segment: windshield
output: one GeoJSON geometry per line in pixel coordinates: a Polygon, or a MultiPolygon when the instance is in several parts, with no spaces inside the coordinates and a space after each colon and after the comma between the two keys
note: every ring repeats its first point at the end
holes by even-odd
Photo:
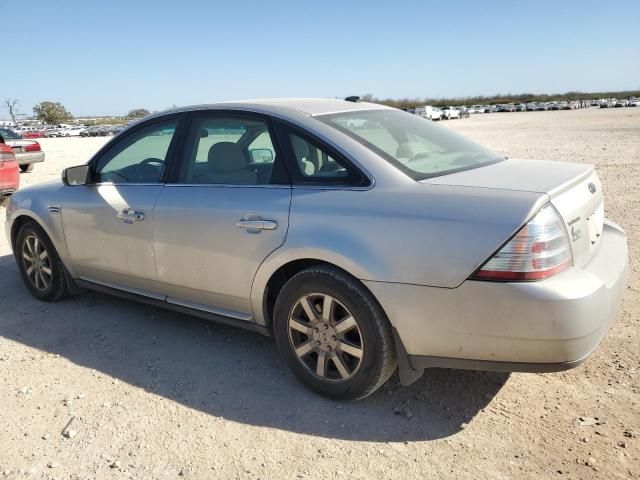
{"type": "Polygon", "coordinates": [[[12,131],[8,129],[2,128],[0,128],[0,135],[5,139],[21,139],[20,135],[19,135],[12,131]]]}
{"type": "Polygon", "coordinates": [[[384,158],[397,168],[416,180],[420,180],[432,177],[483,166],[503,160],[504,158],[445,128],[433,124],[428,120],[397,110],[370,110],[368,111],[356,111],[318,116],[316,118],[346,134],[384,158]]]}

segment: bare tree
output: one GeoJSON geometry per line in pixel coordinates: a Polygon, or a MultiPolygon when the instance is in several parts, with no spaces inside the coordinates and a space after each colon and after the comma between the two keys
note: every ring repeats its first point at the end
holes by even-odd
{"type": "Polygon", "coordinates": [[[17,99],[13,99],[9,98],[10,99],[5,99],[3,103],[3,107],[7,109],[11,118],[13,123],[16,123],[16,117],[18,110],[19,101],[17,99]]]}

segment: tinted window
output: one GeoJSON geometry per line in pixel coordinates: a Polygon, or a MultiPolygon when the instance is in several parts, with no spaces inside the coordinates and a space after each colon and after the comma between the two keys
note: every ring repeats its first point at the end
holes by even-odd
{"type": "Polygon", "coordinates": [[[171,142],[174,136],[178,120],[172,120],[167,122],[159,123],[146,127],[124,138],[118,142],[103,155],[99,158],[96,170],[96,182],[127,183],[156,183],[160,181],[171,142]]]}
{"type": "Polygon", "coordinates": [[[451,131],[444,127],[440,127],[419,117],[401,111],[389,109],[390,110],[356,111],[315,117],[358,141],[416,180],[481,166],[503,160],[500,156],[451,131]]]}
{"type": "Polygon", "coordinates": [[[19,135],[8,129],[0,128],[0,135],[5,139],[21,139],[20,135],[19,135]]]}
{"type": "Polygon", "coordinates": [[[209,117],[196,115],[193,120],[187,136],[187,142],[185,150],[185,160],[181,168],[179,183],[193,184],[259,185],[272,183],[277,155],[267,123],[261,120],[229,116],[213,115],[209,117]]]}

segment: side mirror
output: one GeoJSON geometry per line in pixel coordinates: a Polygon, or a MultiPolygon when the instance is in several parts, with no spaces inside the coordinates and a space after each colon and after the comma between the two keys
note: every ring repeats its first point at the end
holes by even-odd
{"type": "Polygon", "coordinates": [[[63,170],[62,175],[62,180],[65,185],[71,186],[86,185],[89,181],[89,165],[81,165],[79,166],[69,167],[63,170]]]}
{"type": "Polygon", "coordinates": [[[253,163],[269,163],[273,162],[274,158],[273,153],[270,149],[251,149],[249,153],[250,153],[251,159],[253,163]]]}

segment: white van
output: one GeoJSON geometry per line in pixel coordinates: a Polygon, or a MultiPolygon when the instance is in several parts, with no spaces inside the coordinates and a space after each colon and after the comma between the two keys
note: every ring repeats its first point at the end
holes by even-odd
{"type": "Polygon", "coordinates": [[[424,118],[431,120],[440,120],[442,117],[442,112],[438,107],[428,106],[417,106],[415,109],[415,114],[424,118]]]}

